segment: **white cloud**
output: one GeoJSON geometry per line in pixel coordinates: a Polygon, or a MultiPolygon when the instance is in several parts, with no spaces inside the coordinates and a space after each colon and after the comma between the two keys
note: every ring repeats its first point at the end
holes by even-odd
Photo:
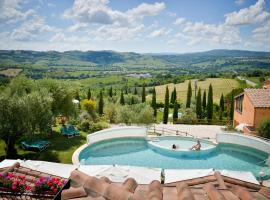
{"type": "Polygon", "coordinates": [[[64,33],[60,32],[61,33],[56,33],[50,40],[50,42],[54,42],[58,43],[62,42],[69,43],[81,43],[90,41],[90,38],[89,37],[71,36],[66,36],[64,33]]]}
{"type": "Polygon", "coordinates": [[[182,25],[185,21],[186,23],[186,19],[184,18],[177,18],[174,23],[174,25],[182,25]]]}
{"type": "Polygon", "coordinates": [[[139,22],[136,20],[142,19],[147,16],[153,16],[158,14],[165,9],[165,3],[157,3],[151,4],[143,3],[135,7],[124,12],[112,9],[108,6],[109,0],[75,0],[73,6],[69,9],[65,11],[63,17],[67,19],[72,19],[76,25],[77,23],[82,24],[93,24],[110,25],[114,24],[115,25],[119,25],[124,26],[131,25],[139,22]]]}
{"type": "Polygon", "coordinates": [[[21,3],[22,5],[24,1],[22,0],[1,0],[0,3],[0,22],[8,22],[6,23],[16,22],[21,20],[25,20],[26,18],[35,14],[35,12],[33,9],[25,10],[27,11],[22,11],[21,7],[21,3]]]}
{"type": "Polygon", "coordinates": [[[263,22],[270,17],[270,13],[265,10],[265,4],[264,0],[258,0],[256,3],[256,4],[249,6],[251,7],[241,9],[237,12],[234,12],[226,14],[225,17],[226,18],[225,23],[228,25],[245,25],[250,24],[259,23],[263,22]]]}
{"type": "Polygon", "coordinates": [[[218,44],[233,45],[237,44],[241,42],[241,39],[240,34],[238,28],[230,26],[228,26],[225,24],[206,24],[201,22],[197,22],[193,23],[191,22],[187,22],[189,23],[185,23],[184,27],[181,32],[177,33],[174,38],[182,38],[188,41],[187,45],[193,45],[197,44],[201,42],[207,42],[213,44],[218,44]]]}
{"type": "Polygon", "coordinates": [[[112,25],[110,26],[102,26],[97,29],[97,30],[90,32],[90,35],[93,35],[95,38],[95,40],[99,40],[100,41],[104,40],[115,41],[121,41],[125,40],[134,39],[138,38],[145,28],[144,25],[139,25],[135,27],[124,27],[112,25]]]}
{"type": "Polygon", "coordinates": [[[237,5],[241,5],[246,1],[244,0],[235,0],[235,2],[237,5]]]}
{"type": "Polygon", "coordinates": [[[172,31],[170,30],[165,29],[167,28],[162,28],[157,30],[156,30],[150,33],[148,37],[152,38],[159,37],[167,35],[172,31]]]}
{"type": "Polygon", "coordinates": [[[54,32],[58,31],[58,29],[54,27],[52,27],[46,24],[45,19],[37,16],[35,16],[35,17],[22,23],[18,28],[14,29],[10,36],[12,40],[24,41],[28,41],[38,39],[38,37],[37,36],[42,33],[50,32],[54,32]]]}
{"type": "Polygon", "coordinates": [[[161,3],[155,2],[157,3],[151,4],[143,3],[136,7],[131,9],[126,12],[127,15],[130,16],[137,18],[143,18],[145,16],[154,16],[158,14],[163,10],[165,9],[165,5],[162,1],[161,3]]]}

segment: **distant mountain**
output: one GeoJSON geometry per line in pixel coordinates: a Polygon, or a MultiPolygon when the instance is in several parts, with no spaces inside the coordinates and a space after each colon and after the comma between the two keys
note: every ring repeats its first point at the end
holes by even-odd
{"type": "Polygon", "coordinates": [[[150,66],[160,66],[164,67],[169,66],[178,66],[182,67],[186,66],[207,67],[222,67],[236,64],[239,65],[250,64],[254,63],[258,66],[269,67],[270,59],[270,52],[242,51],[244,50],[226,50],[221,49],[217,50],[214,50],[202,52],[181,54],[171,53],[147,54],[142,54],[131,52],[100,51],[68,51],[64,52],[50,51],[38,51],[16,50],[0,50],[0,66],[18,66],[22,65],[39,66],[87,66],[110,65],[119,65],[127,67],[130,66],[141,66],[145,67],[150,66]]]}

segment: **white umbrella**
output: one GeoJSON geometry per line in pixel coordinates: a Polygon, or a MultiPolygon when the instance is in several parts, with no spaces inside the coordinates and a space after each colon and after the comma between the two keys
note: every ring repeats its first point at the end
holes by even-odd
{"type": "Polygon", "coordinates": [[[74,104],[78,104],[79,102],[80,101],[76,99],[72,99],[72,101],[74,104]]]}

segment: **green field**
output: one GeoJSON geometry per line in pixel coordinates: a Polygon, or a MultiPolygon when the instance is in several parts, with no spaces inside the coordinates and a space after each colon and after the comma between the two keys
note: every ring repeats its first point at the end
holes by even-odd
{"type": "Polygon", "coordinates": [[[23,69],[17,69],[9,68],[11,69],[0,70],[0,74],[4,75],[8,77],[15,77],[15,76],[19,75],[22,70],[23,69]]]}
{"type": "MultiPolygon", "coordinates": [[[[213,96],[214,102],[218,103],[221,95],[223,93],[224,95],[230,92],[233,88],[237,88],[239,85],[237,81],[233,79],[215,78],[210,78],[203,81],[198,81],[198,88],[199,86],[202,90],[203,92],[205,89],[207,93],[210,82],[211,83],[213,87],[213,96]]],[[[188,80],[185,81],[185,82],[177,84],[172,84],[174,83],[164,85],[156,86],[157,100],[158,101],[164,101],[165,93],[166,86],[168,85],[170,93],[171,92],[172,92],[175,86],[176,88],[178,101],[183,103],[187,100],[186,99],[188,84],[188,80]]],[[[198,79],[193,79],[191,80],[193,96],[195,91],[194,86],[194,82],[198,79]]],[[[148,95],[147,99],[151,99],[151,95],[148,95]]]]}

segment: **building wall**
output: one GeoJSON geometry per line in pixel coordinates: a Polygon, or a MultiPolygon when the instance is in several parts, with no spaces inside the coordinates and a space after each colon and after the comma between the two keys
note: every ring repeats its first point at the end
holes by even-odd
{"type": "Polygon", "coordinates": [[[238,125],[239,124],[244,123],[248,124],[252,126],[254,125],[254,120],[255,110],[249,98],[245,93],[242,106],[243,105],[242,109],[242,113],[239,113],[236,109],[236,101],[234,101],[234,119],[233,121],[234,127],[238,125]]]}
{"type": "Polygon", "coordinates": [[[260,126],[260,123],[268,118],[270,119],[270,108],[256,108],[255,111],[255,118],[254,127],[257,128],[260,126]]]}

